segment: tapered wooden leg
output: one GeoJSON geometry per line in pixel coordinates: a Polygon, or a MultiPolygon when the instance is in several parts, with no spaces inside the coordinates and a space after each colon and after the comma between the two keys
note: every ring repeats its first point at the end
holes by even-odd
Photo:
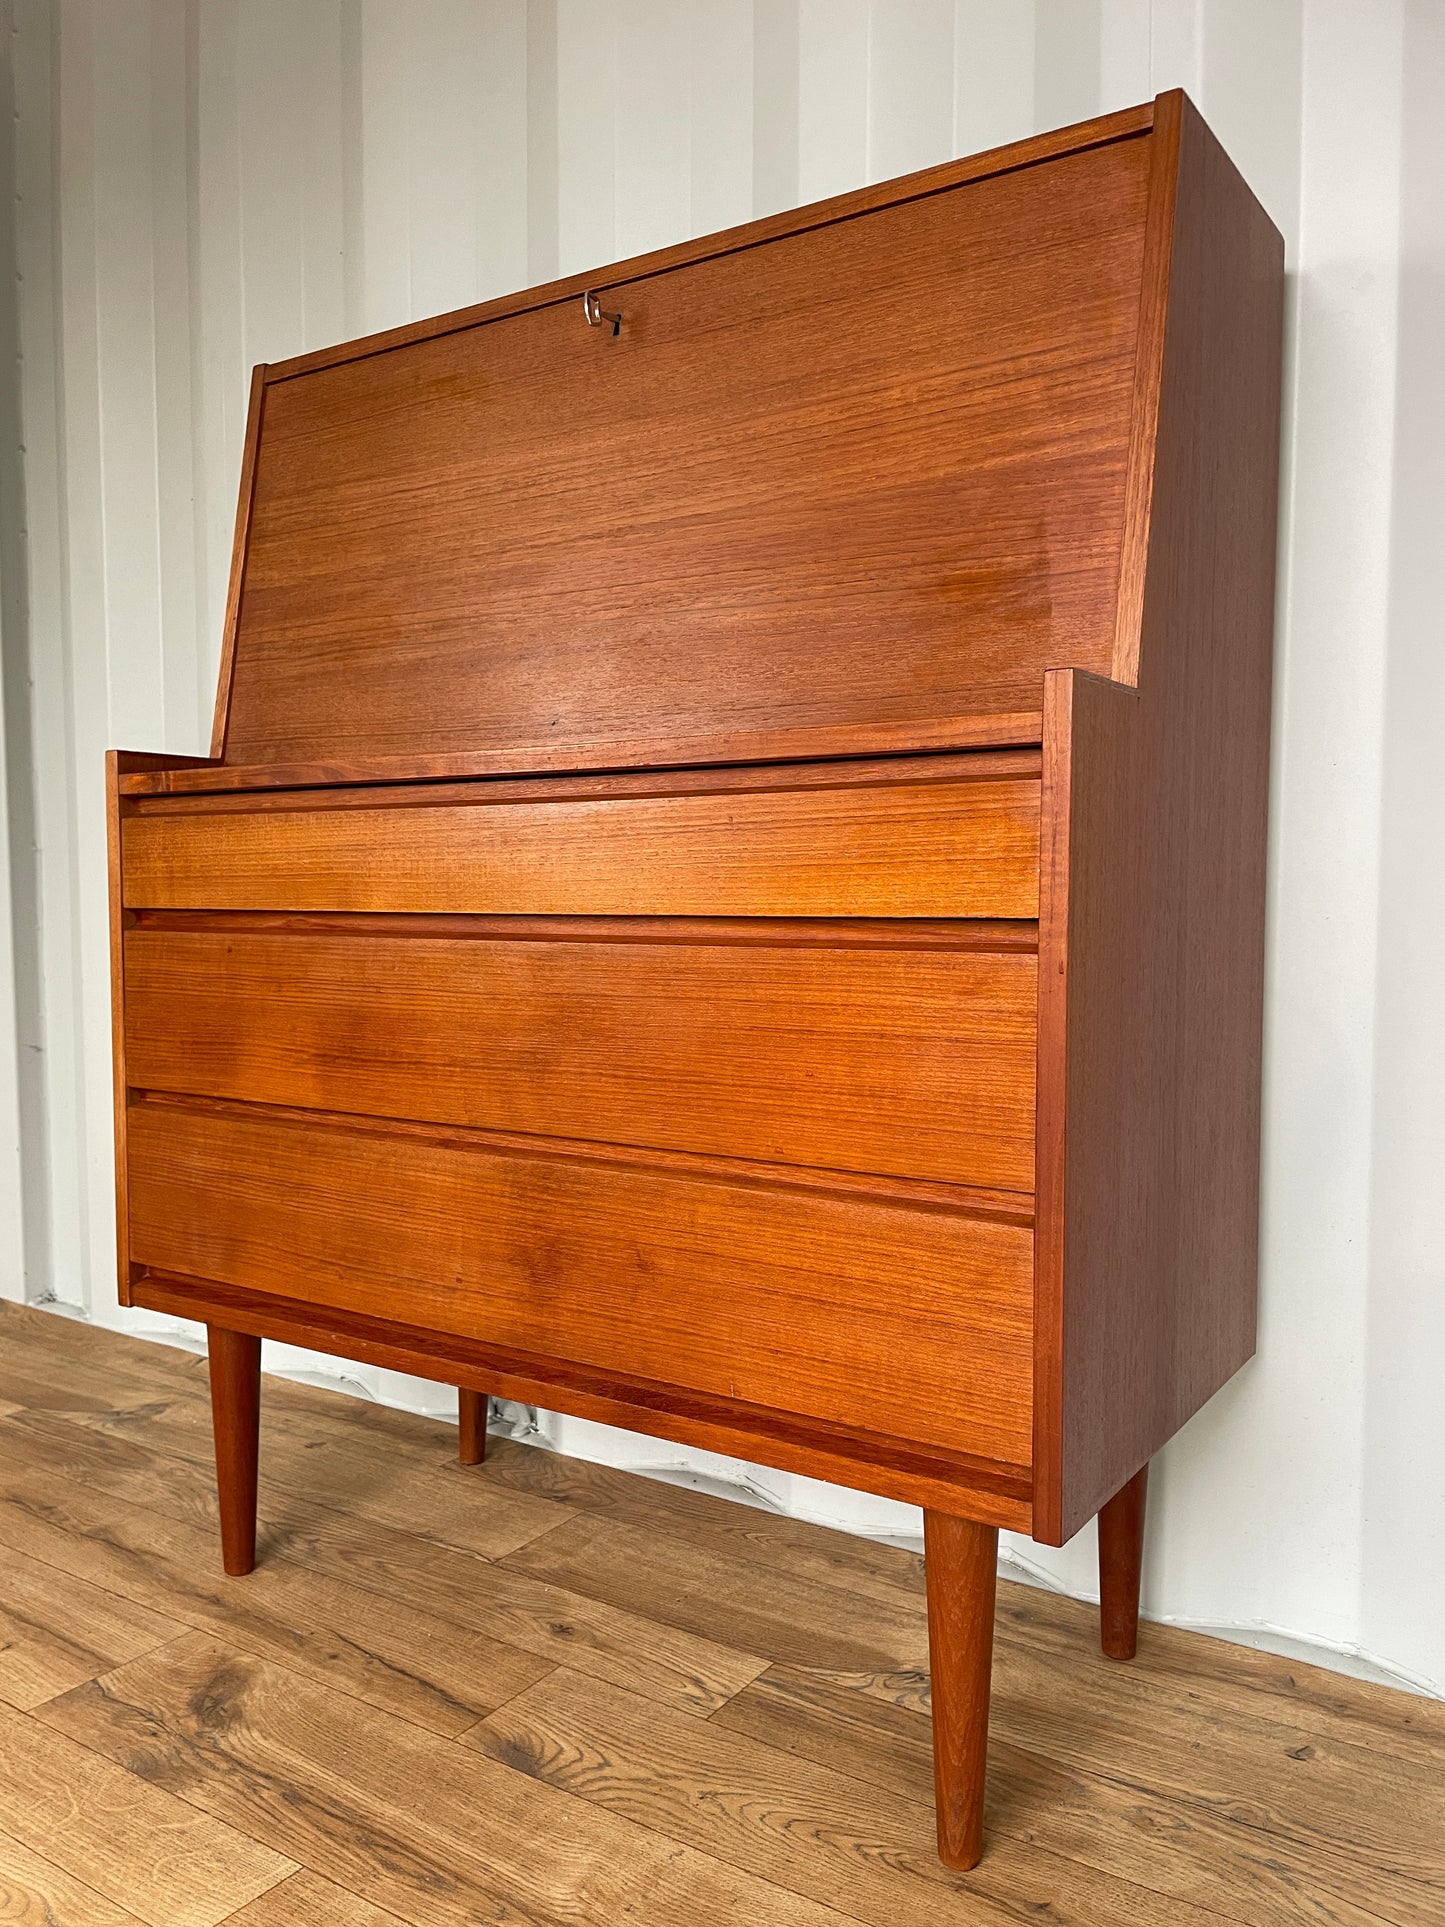
{"type": "Polygon", "coordinates": [[[997,1564],[997,1528],[926,1510],[924,1520],[938,1850],[944,1865],[963,1871],[975,1867],[981,1856],[997,1564]]]}
{"type": "Polygon", "coordinates": [[[260,1388],[260,1338],[212,1326],[208,1328],[209,1368],[224,1571],[236,1577],[252,1572],[255,1562],[260,1388]]]}
{"type": "Polygon", "coordinates": [[[483,1463],[486,1455],[487,1425],[490,1400],[486,1394],[459,1387],[459,1460],[464,1465],[471,1466],[483,1463]]]}
{"type": "Polygon", "coordinates": [[[1098,1517],[1102,1649],[1107,1657],[1123,1660],[1134,1658],[1137,1647],[1140,1590],[1148,1472],[1147,1463],[1101,1510],[1098,1517]]]}

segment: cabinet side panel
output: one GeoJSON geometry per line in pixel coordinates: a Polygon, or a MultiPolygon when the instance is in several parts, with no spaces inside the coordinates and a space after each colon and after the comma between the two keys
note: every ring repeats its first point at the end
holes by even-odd
{"type": "Polygon", "coordinates": [[[1059,1260],[1054,1508],[1038,1517],[1037,1536],[1061,1541],[1082,1525],[1252,1354],[1255,1330],[1266,828],[1282,313],[1282,241],[1199,116],[1184,102],[1136,690],[1070,670],[1051,712],[1069,740],[1047,751],[1045,784],[1068,784],[1045,808],[1062,845],[1041,939],[1041,978],[1062,1002],[1068,1057],[1040,1067],[1040,1147],[1062,1153],[1062,1183],[1054,1189],[1059,1260]]]}

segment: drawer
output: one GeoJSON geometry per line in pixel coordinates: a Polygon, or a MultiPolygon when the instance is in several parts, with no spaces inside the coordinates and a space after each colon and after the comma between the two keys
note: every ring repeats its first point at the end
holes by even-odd
{"type": "Polygon", "coordinates": [[[913,1203],[860,1179],[821,1185],[732,1178],[694,1161],[650,1155],[570,1155],[454,1134],[269,1114],[158,1097],[129,1107],[131,1257],[147,1267],[458,1334],[514,1350],[858,1428],[872,1407],[880,1430],[896,1403],[914,1439],[1016,1465],[1029,1462],[1031,1413],[1032,1233],[1026,1216],[984,1215],[926,1198],[913,1203]]]}
{"type": "Polygon", "coordinates": [[[639,779],[417,788],[285,793],[261,799],[151,799],[128,812],[122,822],[122,889],[125,906],[305,911],[616,916],[680,916],[1036,918],[1038,910],[1039,779],[1037,754],[902,758],[878,765],[813,766],[652,780],[639,794],[639,779]]]}
{"type": "Polygon", "coordinates": [[[338,1111],[1032,1191],[1037,969],[1033,925],[618,921],[282,917],[148,912],[124,936],[126,1077],[134,1087],[258,1103],[338,1111]]]}

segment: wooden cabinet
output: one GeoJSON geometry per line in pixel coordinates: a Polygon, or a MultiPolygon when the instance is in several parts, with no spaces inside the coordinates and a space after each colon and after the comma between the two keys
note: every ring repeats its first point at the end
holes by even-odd
{"type": "Polygon", "coordinates": [[[271,1335],[451,1381],[463,1388],[464,1457],[482,1455],[481,1394],[507,1394],[911,1500],[926,1508],[941,1852],[958,1866],[979,1854],[994,1546],[1000,1524],[1058,1544],[1102,1510],[1107,1650],[1132,1651],[1147,1461],[1253,1350],[1264,865],[1281,305],[1280,239],[1194,110],[1181,96],[602,271],[256,371],[211,757],[111,756],[110,789],[121,1296],[210,1324],[226,1565],[253,1559],[257,1344],[271,1335]]]}

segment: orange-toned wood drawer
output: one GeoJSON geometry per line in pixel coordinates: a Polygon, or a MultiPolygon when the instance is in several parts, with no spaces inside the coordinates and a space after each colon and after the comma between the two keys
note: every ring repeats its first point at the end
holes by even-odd
{"type": "Polygon", "coordinates": [[[637,781],[453,785],[427,789],[280,793],[264,799],[150,799],[126,815],[122,827],[122,892],[127,907],[545,915],[1037,917],[1039,790],[1036,754],[905,758],[879,764],[731,772],[637,781]]]}
{"type": "Polygon", "coordinates": [[[731,921],[309,918],[149,912],[124,936],[126,1077],[139,1088],[932,1179],[1032,1193],[1037,964],[1032,925],[731,921]]]}
{"type": "Polygon", "coordinates": [[[925,1197],[907,1204],[883,1187],[841,1178],[824,1187],[732,1178],[697,1161],[653,1155],[561,1156],[526,1144],[155,1099],[132,1103],[129,1115],[131,1257],[149,1267],[393,1319],[853,1427],[868,1422],[859,1399],[906,1405],[912,1438],[1016,1465],[1029,1461],[1031,1397],[1032,1234],[1028,1221],[980,1216],[925,1197]]]}

